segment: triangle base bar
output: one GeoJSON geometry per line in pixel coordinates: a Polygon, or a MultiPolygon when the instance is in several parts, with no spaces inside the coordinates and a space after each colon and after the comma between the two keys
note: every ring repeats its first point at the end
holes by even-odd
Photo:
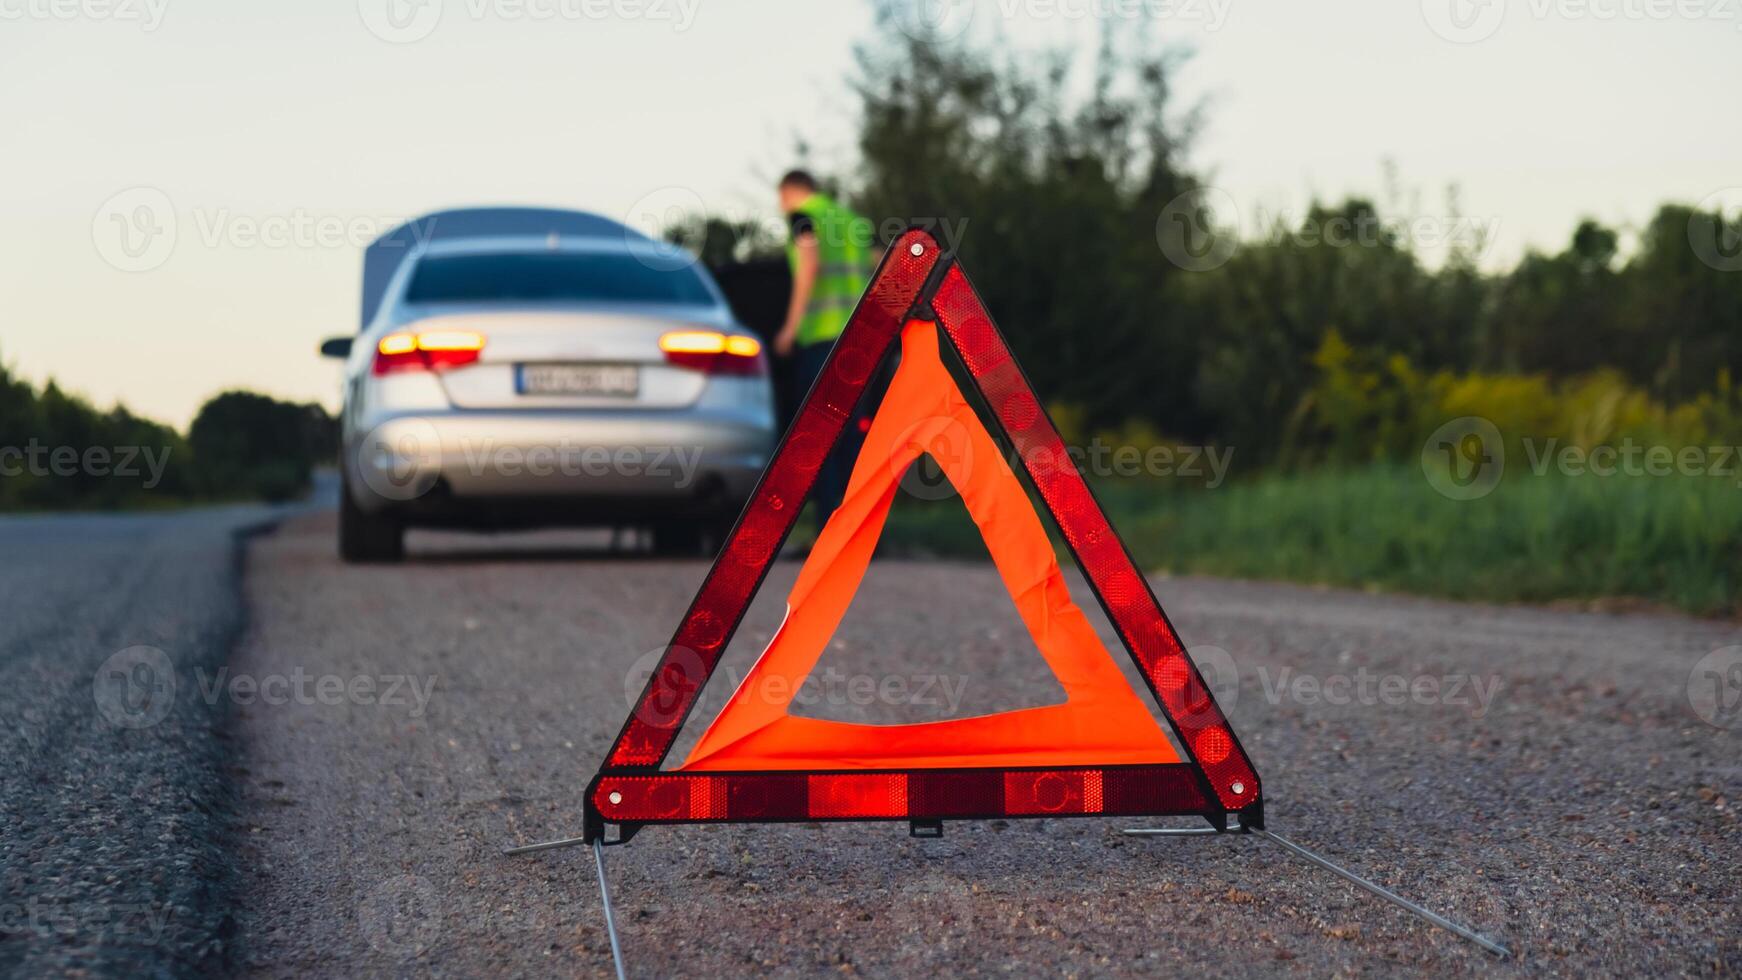
{"type": "Polygon", "coordinates": [[[609,823],[624,825],[656,824],[971,819],[1090,816],[1202,816],[1220,828],[1226,826],[1226,812],[1204,796],[1195,766],[1176,764],[1058,768],[986,768],[899,770],[609,773],[599,775],[588,791],[589,808],[609,823]]]}

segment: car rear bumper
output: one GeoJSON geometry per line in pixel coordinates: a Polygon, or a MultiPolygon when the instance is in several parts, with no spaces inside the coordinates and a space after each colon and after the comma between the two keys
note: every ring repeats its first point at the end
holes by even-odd
{"type": "Polygon", "coordinates": [[[641,514],[714,516],[735,513],[754,487],[772,452],[775,435],[771,423],[741,413],[710,416],[664,412],[597,413],[578,418],[574,413],[457,412],[400,416],[388,419],[359,434],[347,448],[348,484],[358,506],[369,513],[392,508],[414,519],[421,515],[447,523],[464,523],[468,512],[492,518],[485,523],[511,523],[515,508],[548,515],[537,522],[550,523],[565,513],[606,521],[641,514]]]}

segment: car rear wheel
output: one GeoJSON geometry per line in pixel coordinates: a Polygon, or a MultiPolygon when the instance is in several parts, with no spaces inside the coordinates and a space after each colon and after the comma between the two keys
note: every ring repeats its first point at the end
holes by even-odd
{"type": "Polygon", "coordinates": [[[388,563],[401,561],[404,556],[404,523],[390,512],[366,513],[355,504],[347,487],[342,487],[339,518],[339,550],[341,559],[348,563],[388,563]]]}

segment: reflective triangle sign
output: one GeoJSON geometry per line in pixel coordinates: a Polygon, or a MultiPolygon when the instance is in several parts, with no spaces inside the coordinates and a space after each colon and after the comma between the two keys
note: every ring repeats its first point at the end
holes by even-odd
{"type": "Polygon", "coordinates": [[[963,271],[926,231],[905,232],[887,254],[587,792],[585,834],[590,842],[615,823],[625,838],[645,824],[858,820],[912,820],[1111,815],[1199,815],[1223,829],[1231,812],[1253,827],[1263,825],[1260,787],[1256,772],[1150,589],[1112,528],[963,271]],[[868,567],[901,478],[922,454],[933,458],[961,496],[1025,625],[1066,695],[1063,704],[919,724],[864,725],[793,716],[788,709],[843,617],[868,567]],[[676,769],[660,768],[798,515],[820,470],[887,355],[899,346],[900,362],[866,434],[842,503],[823,528],[789,595],[787,617],[743,682],[741,691],[788,692],[788,698],[734,696],[676,769]],[[1183,760],[1072,600],[1040,516],[975,405],[980,405],[1052,518],[1174,733],[1183,760]],[[945,365],[946,352],[961,363],[969,383],[965,391],[945,365]]]}

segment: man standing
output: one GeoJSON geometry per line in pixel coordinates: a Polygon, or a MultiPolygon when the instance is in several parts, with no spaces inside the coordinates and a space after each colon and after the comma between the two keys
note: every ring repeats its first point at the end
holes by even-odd
{"type": "MultiPolygon", "coordinates": [[[[773,344],[775,354],[791,360],[792,405],[799,404],[818,376],[872,274],[872,229],[868,222],[820,192],[812,175],[795,169],[784,175],[778,186],[779,204],[791,224],[787,251],[794,284],[784,324],[773,344]]],[[[821,527],[840,503],[861,436],[856,420],[851,420],[841,442],[823,465],[813,492],[821,527]]]]}

